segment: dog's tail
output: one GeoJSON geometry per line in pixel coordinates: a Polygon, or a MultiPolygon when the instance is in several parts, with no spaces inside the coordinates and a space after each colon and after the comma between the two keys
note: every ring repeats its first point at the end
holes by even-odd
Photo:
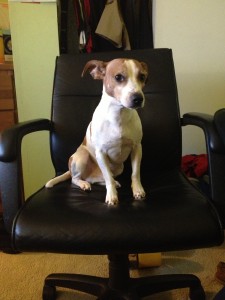
{"type": "Polygon", "coordinates": [[[69,171],[65,172],[65,173],[54,178],[48,181],[45,185],[46,188],[51,188],[55,185],[61,182],[68,180],[70,177],[71,179],[70,171],[69,171]]]}

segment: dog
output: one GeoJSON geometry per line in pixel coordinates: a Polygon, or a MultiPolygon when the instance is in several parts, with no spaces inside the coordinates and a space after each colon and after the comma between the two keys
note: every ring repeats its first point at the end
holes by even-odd
{"type": "Polygon", "coordinates": [[[121,186],[114,178],[122,173],[124,167],[124,163],[130,154],[132,167],[131,184],[134,199],[140,200],[145,198],[145,192],[140,180],[140,169],[142,154],[142,125],[136,109],[144,107],[145,97],[143,91],[148,75],[148,68],[146,63],[131,59],[118,58],[108,62],[93,60],[87,62],[84,68],[81,77],[88,71],[94,79],[103,80],[103,88],[101,100],[95,110],[91,121],[88,127],[83,141],[74,154],[69,158],[69,170],[63,174],[52,179],[46,183],[46,187],[49,188],[62,181],[72,178],[72,183],[78,186],[83,190],[87,191],[91,190],[91,183],[106,184],[106,197],[105,202],[109,205],[116,205],[118,202],[118,197],[117,188],[121,186]]]}

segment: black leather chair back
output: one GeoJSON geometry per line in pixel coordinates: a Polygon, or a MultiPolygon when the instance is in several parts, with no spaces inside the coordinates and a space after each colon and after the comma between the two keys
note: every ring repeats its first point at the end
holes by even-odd
{"type": "Polygon", "coordinates": [[[181,128],[176,83],[175,79],[172,52],[170,49],[157,49],[152,50],[142,50],[132,51],[132,54],[128,51],[108,53],[82,54],[75,56],[63,55],[57,58],[57,65],[55,75],[52,108],[52,119],[54,123],[54,127],[51,133],[51,148],[53,162],[57,174],[64,172],[68,169],[68,159],[70,156],[82,142],[88,125],[91,120],[93,112],[99,101],[102,93],[102,81],[94,79],[88,74],[81,78],[82,71],[87,61],[94,59],[108,61],[115,58],[121,57],[134,58],[146,62],[149,68],[149,78],[144,90],[146,97],[145,107],[139,110],[143,127],[143,153],[142,172],[154,173],[160,171],[180,166],[181,152],[181,128]]]}

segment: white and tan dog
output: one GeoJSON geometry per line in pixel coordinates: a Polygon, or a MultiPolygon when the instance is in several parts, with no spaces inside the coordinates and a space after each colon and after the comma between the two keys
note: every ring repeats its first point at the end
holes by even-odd
{"type": "Polygon", "coordinates": [[[107,62],[93,60],[88,62],[84,68],[82,77],[88,70],[93,78],[103,80],[103,92],[101,100],[94,112],[92,120],[87,128],[86,135],[82,143],[74,154],[69,158],[69,171],[52,179],[46,183],[46,187],[49,188],[62,181],[72,178],[72,183],[76,184],[83,190],[91,190],[91,183],[105,184],[107,192],[105,202],[110,205],[114,205],[118,203],[118,197],[116,188],[121,185],[113,178],[122,173],[125,160],[131,155],[132,173],[131,178],[133,195],[135,199],[143,199],[145,196],[145,192],[142,186],[140,178],[140,167],[142,155],[142,148],[141,144],[142,136],[142,125],[136,109],[144,106],[145,97],[142,90],[145,84],[148,73],[148,69],[146,64],[137,60],[120,58],[107,62]]]}

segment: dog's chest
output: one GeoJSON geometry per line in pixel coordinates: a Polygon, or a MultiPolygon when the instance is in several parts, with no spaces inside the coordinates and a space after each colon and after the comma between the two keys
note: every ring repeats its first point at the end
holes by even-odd
{"type": "Polygon", "coordinates": [[[108,114],[103,115],[102,119],[95,117],[92,121],[92,140],[95,146],[99,148],[109,156],[112,161],[121,162],[127,159],[127,158],[134,146],[140,143],[142,138],[142,128],[140,119],[136,111],[128,109],[124,109],[119,111],[113,111],[108,114]]]}

